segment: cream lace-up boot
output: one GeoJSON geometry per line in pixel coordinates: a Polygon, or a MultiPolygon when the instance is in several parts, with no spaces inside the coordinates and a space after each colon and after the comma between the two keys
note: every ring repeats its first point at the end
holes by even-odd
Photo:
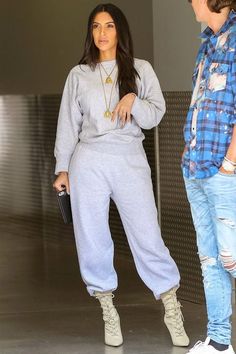
{"type": "Polygon", "coordinates": [[[120,320],[119,315],[116,309],[113,304],[113,300],[114,296],[111,291],[106,293],[95,292],[95,296],[99,301],[100,302],[103,313],[104,326],[105,334],[105,344],[116,347],[121,345],[123,343],[123,339],[120,324],[120,320]]]}
{"type": "Polygon", "coordinates": [[[177,287],[175,287],[161,295],[161,299],[163,303],[165,308],[165,312],[164,321],[170,333],[172,341],[175,346],[188,346],[190,341],[185,331],[183,324],[183,316],[180,308],[181,304],[177,301],[176,293],[177,287]]]}

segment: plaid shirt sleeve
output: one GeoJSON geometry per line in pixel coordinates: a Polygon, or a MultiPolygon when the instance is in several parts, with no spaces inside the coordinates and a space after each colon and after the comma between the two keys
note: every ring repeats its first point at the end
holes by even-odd
{"type": "Polygon", "coordinates": [[[232,124],[236,124],[236,50],[235,48],[235,53],[234,58],[232,63],[231,72],[231,85],[234,97],[234,115],[232,115],[230,122],[232,124]]]}

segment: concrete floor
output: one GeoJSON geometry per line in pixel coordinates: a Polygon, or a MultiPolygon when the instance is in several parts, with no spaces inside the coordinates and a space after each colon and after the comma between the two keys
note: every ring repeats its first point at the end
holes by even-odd
{"type": "MultiPolygon", "coordinates": [[[[111,348],[103,345],[103,323],[100,308],[97,301],[88,295],[80,278],[74,244],[70,241],[54,242],[45,242],[35,237],[28,237],[26,233],[11,231],[7,232],[1,229],[0,247],[0,354],[143,354],[184,354],[187,350],[183,348],[172,347],[169,335],[163,321],[163,309],[161,303],[155,301],[152,295],[142,283],[137,275],[132,263],[119,256],[116,261],[120,284],[119,289],[116,293],[115,302],[121,317],[124,340],[124,346],[117,348],[111,348]]],[[[199,339],[204,341],[206,320],[204,306],[182,301],[186,328],[191,339],[191,346],[199,339]]]]}

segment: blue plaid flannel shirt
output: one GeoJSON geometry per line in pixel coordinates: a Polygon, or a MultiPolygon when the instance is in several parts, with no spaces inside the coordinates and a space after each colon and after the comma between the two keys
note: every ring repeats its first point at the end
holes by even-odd
{"type": "Polygon", "coordinates": [[[222,28],[215,34],[209,27],[200,35],[204,40],[198,53],[196,64],[193,76],[193,86],[194,90],[184,129],[184,137],[186,145],[182,160],[182,166],[183,174],[186,178],[193,179],[198,179],[210,177],[217,173],[221,165],[232,138],[233,128],[236,123],[236,20],[236,13],[232,11],[222,28]]]}

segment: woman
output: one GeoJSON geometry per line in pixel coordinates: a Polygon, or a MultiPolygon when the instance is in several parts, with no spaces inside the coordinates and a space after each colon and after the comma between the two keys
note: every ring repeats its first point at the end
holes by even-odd
{"type": "Polygon", "coordinates": [[[109,203],[111,197],[118,208],[139,275],[147,286],[152,290],[156,299],[162,298],[165,308],[165,322],[169,330],[174,345],[187,346],[189,341],[183,326],[181,310],[176,298],[176,291],[179,285],[179,271],[163,242],[157,220],[157,215],[152,186],[150,170],[142,144],[144,137],[141,128],[150,129],[158,125],[165,111],[165,104],[158,80],[150,64],[146,61],[133,58],[133,47],[129,28],[126,18],[119,8],[111,4],[100,4],[92,12],[88,21],[88,31],[83,55],[78,66],[74,67],[69,74],[64,89],[59,116],[55,149],[57,179],[53,185],[59,192],[65,185],[68,192],[70,191],[75,235],[81,274],[90,295],[95,296],[101,303],[105,325],[105,344],[117,347],[123,343],[119,316],[112,302],[113,296],[112,292],[117,288],[117,276],[113,266],[114,249],[108,222],[109,203]]]}

